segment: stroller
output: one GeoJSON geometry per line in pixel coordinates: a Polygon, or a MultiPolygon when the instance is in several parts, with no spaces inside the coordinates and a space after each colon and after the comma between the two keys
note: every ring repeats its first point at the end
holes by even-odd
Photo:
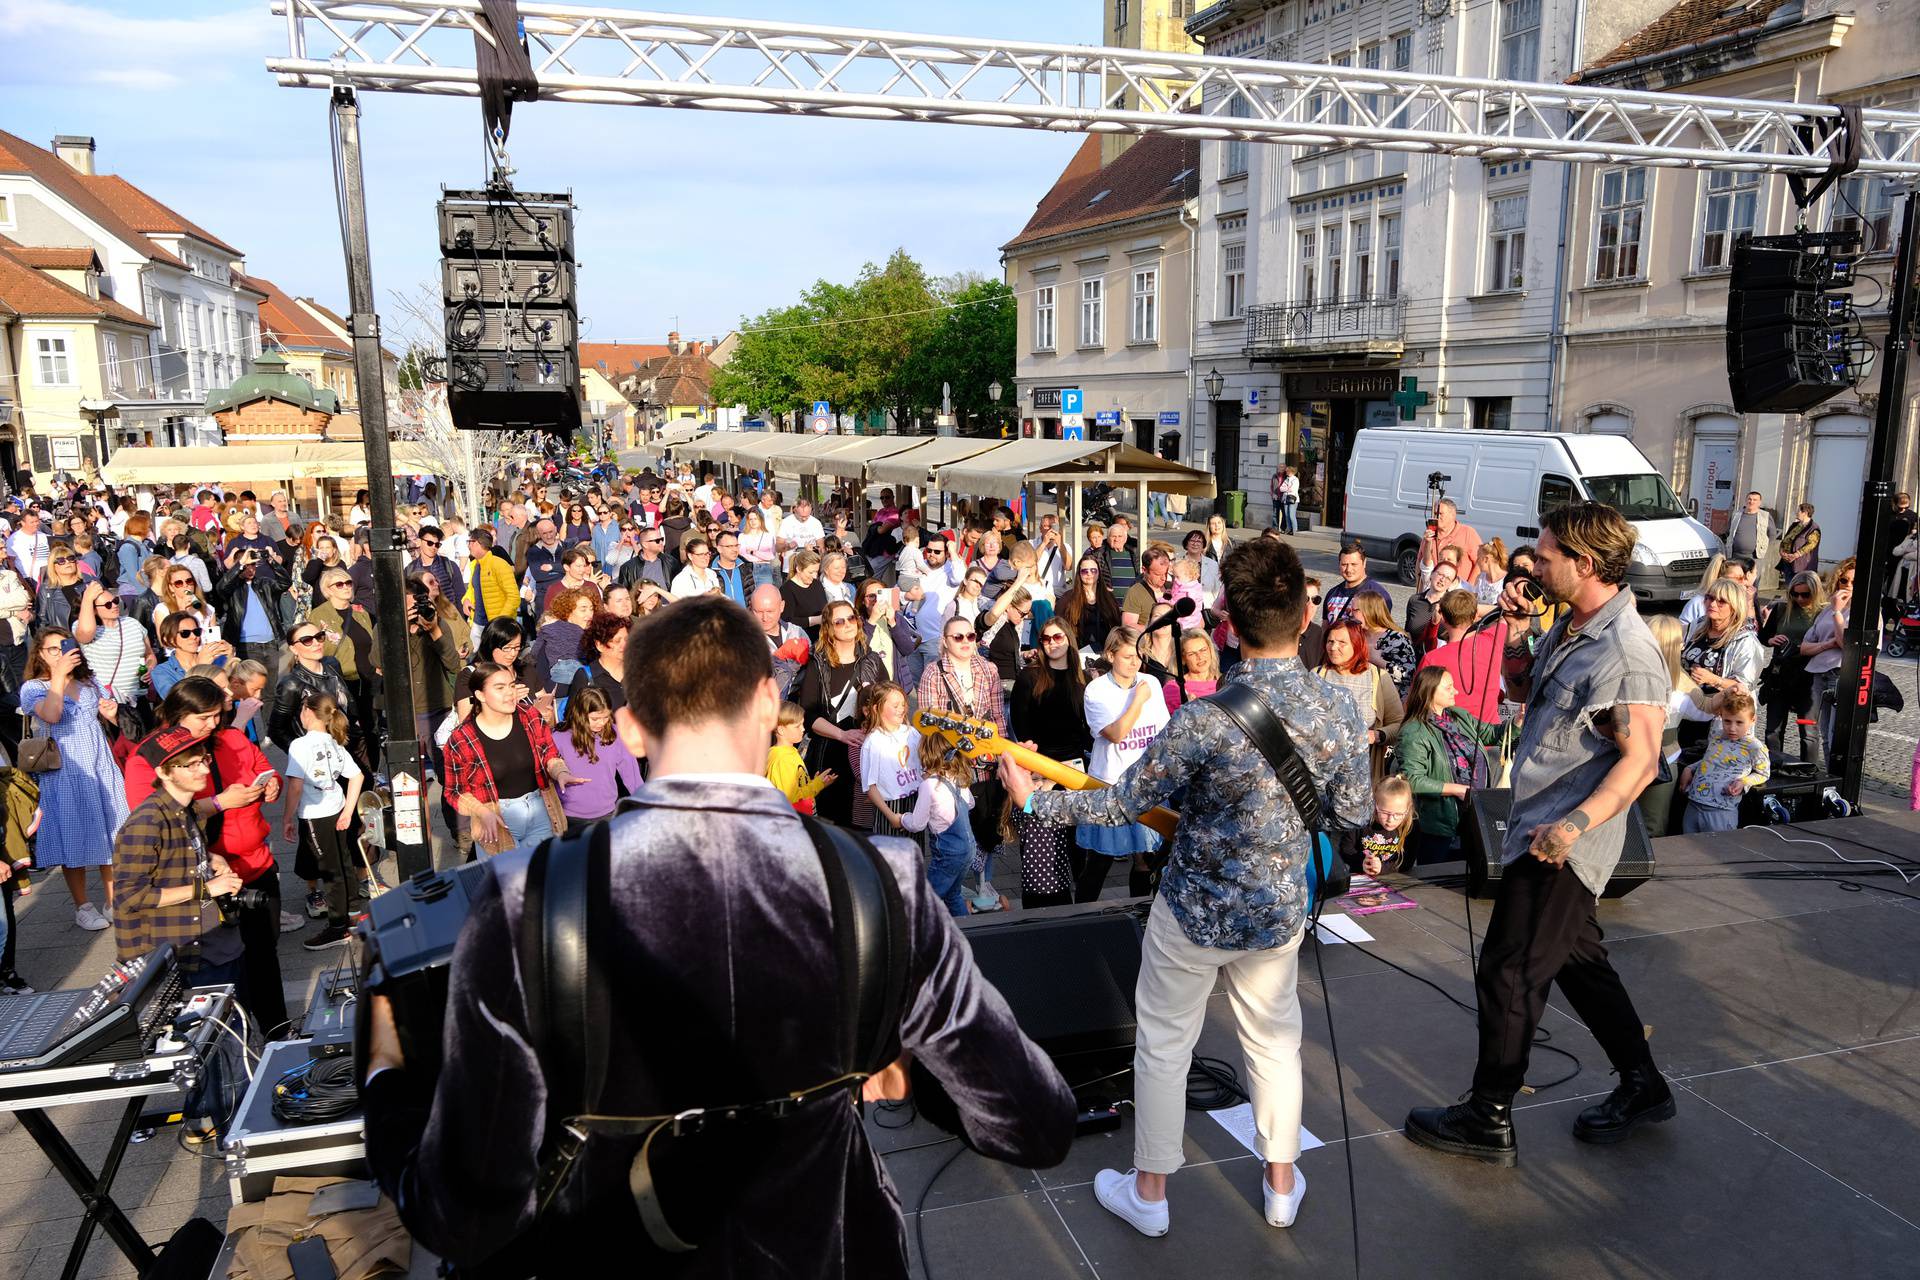
{"type": "Polygon", "coordinates": [[[1883,615],[1891,619],[1891,631],[1885,645],[1885,654],[1891,658],[1903,658],[1912,654],[1920,654],[1920,597],[1903,605],[1889,599],[1883,615]]]}

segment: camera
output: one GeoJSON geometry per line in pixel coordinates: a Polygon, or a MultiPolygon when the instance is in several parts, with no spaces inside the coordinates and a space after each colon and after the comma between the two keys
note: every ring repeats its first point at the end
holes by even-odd
{"type": "Polygon", "coordinates": [[[411,602],[410,609],[413,621],[424,626],[432,621],[435,613],[433,600],[429,589],[422,585],[414,584],[409,587],[409,594],[411,602]]]}
{"type": "Polygon", "coordinates": [[[258,889],[241,889],[229,894],[214,896],[213,901],[218,909],[222,925],[238,925],[241,911],[262,908],[268,901],[265,891],[258,889]]]}
{"type": "Polygon", "coordinates": [[[1453,477],[1437,470],[1429,473],[1426,484],[1429,489],[1438,489],[1451,482],[1453,477]]]}

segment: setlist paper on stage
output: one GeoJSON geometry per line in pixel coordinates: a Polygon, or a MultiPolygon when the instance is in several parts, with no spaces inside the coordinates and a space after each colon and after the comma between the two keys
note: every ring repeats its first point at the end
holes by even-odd
{"type": "MultiPolygon", "coordinates": [[[[1251,1103],[1243,1103],[1236,1106],[1209,1111],[1209,1115],[1250,1152],[1258,1157],[1257,1133],[1251,1103]]],[[[1323,1142],[1312,1134],[1302,1125],[1300,1132],[1302,1152],[1323,1146],[1323,1142]]]]}
{"type": "Polygon", "coordinates": [[[1320,920],[1318,938],[1325,943],[1370,942],[1375,938],[1356,920],[1343,914],[1324,914],[1320,920]]]}

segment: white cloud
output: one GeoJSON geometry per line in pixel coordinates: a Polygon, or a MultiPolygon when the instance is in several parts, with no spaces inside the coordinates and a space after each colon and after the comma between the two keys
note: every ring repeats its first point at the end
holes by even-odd
{"type": "Polygon", "coordinates": [[[182,76],[156,68],[103,68],[91,72],[88,77],[90,82],[136,91],[161,91],[184,87],[187,82],[182,76]]]}
{"type": "Polygon", "coordinates": [[[102,84],[137,92],[169,91],[185,84],[188,73],[196,83],[226,78],[237,65],[256,70],[270,43],[274,20],[264,4],[237,7],[227,12],[191,16],[141,17],[152,10],[143,5],[131,14],[100,6],[61,0],[9,0],[0,6],[0,46],[9,49],[9,77],[15,85],[70,86],[76,83],[102,84]]]}

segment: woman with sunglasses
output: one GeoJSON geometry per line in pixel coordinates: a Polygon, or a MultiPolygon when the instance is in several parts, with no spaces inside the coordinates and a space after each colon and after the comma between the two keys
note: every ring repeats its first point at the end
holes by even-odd
{"type": "Polygon", "coordinates": [[[38,592],[36,606],[36,626],[70,628],[79,611],[87,586],[78,555],[68,541],[54,541],[52,545],[45,573],[38,592]]]}
{"type": "Polygon", "coordinates": [[[190,614],[198,619],[205,633],[211,634],[216,630],[214,610],[201,590],[198,580],[189,567],[175,561],[165,580],[160,602],[154,610],[153,623],[156,630],[165,622],[166,618],[177,612],[190,614]]]}
{"type": "Polygon", "coordinates": [[[164,699],[176,683],[196,666],[205,663],[223,664],[233,656],[233,647],[224,641],[206,642],[204,625],[200,619],[189,613],[179,612],[169,616],[159,624],[158,635],[161,647],[170,655],[150,670],[149,681],[155,700],[164,699]]]}
{"type": "Polygon", "coordinates": [[[1098,559],[1089,554],[1079,560],[1074,583],[1069,585],[1064,596],[1057,605],[1057,614],[1064,619],[1075,636],[1088,638],[1082,642],[1091,645],[1096,637],[1105,637],[1120,625],[1121,610],[1110,588],[1102,576],[1098,559]]]}
{"type": "Polygon", "coordinates": [[[42,818],[34,857],[38,866],[61,868],[75,907],[75,923],[91,932],[107,929],[112,909],[111,864],[113,841],[128,812],[120,775],[102,724],[117,717],[118,706],[104,695],[76,642],[64,628],[47,628],[35,631],[18,702],[35,735],[51,738],[60,749],[61,767],[38,774],[42,818]],[[107,910],[96,909],[86,897],[86,870],[99,867],[107,910]]]}
{"type": "MultiPolygon", "coordinates": [[[[284,753],[304,731],[301,721],[301,709],[310,697],[320,694],[331,696],[338,707],[345,708],[351,705],[351,695],[341,666],[335,658],[326,655],[327,633],[319,622],[309,618],[296,624],[290,631],[288,641],[289,661],[275,689],[267,724],[268,739],[284,753]]],[[[353,750],[358,741],[350,741],[349,747],[365,769],[364,750],[353,750]]]]}
{"type": "Polygon", "coordinates": [[[325,598],[321,580],[328,571],[337,568],[344,569],[338,544],[325,530],[325,526],[317,523],[309,527],[307,556],[299,575],[315,601],[325,598]]]}
{"type": "Polygon", "coordinates": [[[561,546],[571,546],[584,543],[591,547],[593,539],[593,525],[585,505],[578,501],[572,501],[566,506],[565,519],[560,531],[561,546]]]}
{"type": "Polygon", "coordinates": [[[153,657],[148,635],[138,623],[124,617],[126,602],[120,597],[95,585],[88,589],[75,622],[74,636],[107,697],[119,704],[118,729],[122,735],[136,740],[143,735],[147,719],[140,672],[151,665],[153,657]]]}
{"type": "Polygon", "coordinates": [[[1765,740],[1774,751],[1781,751],[1788,722],[1806,716],[1812,706],[1812,682],[1807,672],[1809,657],[1801,652],[1801,646],[1826,605],[1825,584],[1818,573],[1807,571],[1793,575],[1785,599],[1772,603],[1757,636],[1770,658],[1760,678],[1760,698],[1765,710],[1765,740]]]}
{"type": "MultiPolygon", "coordinates": [[[[1042,755],[1084,771],[1093,740],[1085,718],[1084,701],[1087,676],[1074,633],[1064,620],[1056,616],[1040,626],[1037,641],[1041,660],[1026,664],[1015,679],[1008,706],[1010,730],[1015,740],[1029,742],[1042,755]]],[[[1015,811],[1014,824],[1022,855],[1021,896],[1023,909],[1072,903],[1074,886],[1085,867],[1087,855],[1076,842],[1073,828],[1043,823],[1035,816],[1015,811]]]]}
{"type": "Polygon", "coordinates": [[[859,723],[860,694],[870,685],[888,678],[883,660],[869,648],[858,614],[849,601],[834,601],[824,608],[820,638],[795,688],[794,701],[802,707],[810,736],[807,762],[810,773],[816,777],[830,769],[837,775],[835,782],[816,798],[816,813],[824,819],[845,825],[851,821],[859,762],[847,752],[859,723]]]}

